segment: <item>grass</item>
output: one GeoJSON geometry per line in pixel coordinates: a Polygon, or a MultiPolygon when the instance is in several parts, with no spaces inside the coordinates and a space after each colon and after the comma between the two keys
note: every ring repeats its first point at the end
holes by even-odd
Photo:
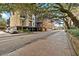
{"type": "Polygon", "coordinates": [[[26,29],[22,29],[24,30],[18,30],[18,32],[26,33],[30,33],[32,32],[26,29]]]}
{"type": "Polygon", "coordinates": [[[73,35],[71,40],[70,41],[72,42],[73,48],[74,48],[77,55],[79,56],[79,28],[71,28],[73,29],[68,29],[68,32],[73,35]]]}
{"type": "Polygon", "coordinates": [[[74,28],[76,29],[69,29],[68,32],[73,35],[77,37],[79,37],[79,28],[74,28]]]}

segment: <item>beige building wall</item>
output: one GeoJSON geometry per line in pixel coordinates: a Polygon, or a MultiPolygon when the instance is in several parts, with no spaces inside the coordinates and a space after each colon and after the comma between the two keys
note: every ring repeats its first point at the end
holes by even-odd
{"type": "Polygon", "coordinates": [[[22,25],[20,19],[20,14],[17,10],[16,12],[13,12],[15,13],[11,15],[10,20],[10,27],[21,26],[22,25]]]}
{"type": "MultiPolygon", "coordinates": [[[[22,26],[22,21],[20,17],[20,12],[18,12],[18,11],[14,12],[14,14],[12,14],[10,19],[10,27],[22,26]]],[[[33,19],[35,17],[33,14],[32,18],[30,18],[30,16],[27,14],[27,18],[25,19],[23,26],[29,26],[32,25],[32,27],[35,27],[35,19],[33,19]],[[30,22],[30,21],[32,21],[30,22]],[[31,23],[32,22],[32,23],[31,23]]],[[[42,27],[46,28],[46,29],[52,29],[53,28],[53,24],[50,19],[44,19],[44,21],[42,22],[42,27]]]]}
{"type": "Polygon", "coordinates": [[[54,28],[53,27],[53,25],[50,19],[45,19],[43,22],[43,27],[47,29],[46,30],[54,28]]]}
{"type": "Polygon", "coordinates": [[[30,26],[29,23],[30,25],[30,20],[31,20],[29,15],[27,13],[27,17],[25,21],[25,26],[30,26]]]}
{"type": "Polygon", "coordinates": [[[29,14],[24,15],[27,17],[25,19],[20,17],[20,12],[16,11],[17,12],[13,12],[15,13],[11,15],[10,20],[10,27],[23,26],[30,26],[35,27],[35,19],[34,17],[33,15],[32,18],[28,15],[29,14]],[[31,19],[33,18],[34,18],[34,19],[31,19]],[[22,21],[23,20],[25,21],[22,21]]]}

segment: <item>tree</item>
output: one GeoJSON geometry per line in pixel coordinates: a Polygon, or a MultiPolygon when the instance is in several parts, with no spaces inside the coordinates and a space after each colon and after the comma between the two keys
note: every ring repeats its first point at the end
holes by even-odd
{"type": "MultiPolygon", "coordinates": [[[[74,25],[79,28],[79,20],[75,17],[77,16],[74,16],[73,12],[70,11],[74,8],[72,7],[76,7],[77,9],[78,5],[79,4],[74,4],[70,3],[72,4],[64,3],[60,4],[62,3],[51,3],[53,4],[49,3],[47,6],[49,7],[48,10],[50,9],[50,12],[53,13],[57,14],[60,13],[65,14],[69,17],[70,17],[73,22],[74,25]]],[[[43,5],[43,4],[42,3],[42,5],[43,5]]],[[[45,4],[44,3],[44,5],[45,5],[45,4]]]]}
{"type": "Polygon", "coordinates": [[[47,18],[51,18],[52,19],[56,17],[56,18],[59,17],[57,18],[62,17],[59,15],[66,14],[67,17],[70,17],[73,22],[75,26],[79,27],[79,22],[76,17],[75,15],[74,17],[74,15],[71,11],[73,7],[78,6],[76,3],[75,6],[72,4],[64,3],[66,4],[56,3],[57,4],[53,3],[54,4],[48,3],[42,3],[34,4],[36,3],[25,4],[21,3],[17,4],[14,3],[12,4],[8,3],[10,4],[0,4],[0,12],[7,11],[9,11],[13,13],[17,11],[26,13],[27,15],[27,12],[30,16],[31,17],[33,13],[35,16],[38,16],[38,19],[42,19],[42,20],[47,17],[47,18]]]}
{"type": "Polygon", "coordinates": [[[59,10],[64,13],[65,13],[70,17],[73,22],[73,24],[79,28],[79,19],[78,21],[75,15],[74,17],[74,14],[70,11],[71,3],[68,8],[69,9],[65,9],[60,3],[56,4],[60,6],[59,10]]]}
{"type": "Polygon", "coordinates": [[[1,18],[0,19],[0,29],[5,29],[6,27],[6,23],[5,19],[1,18]]]}

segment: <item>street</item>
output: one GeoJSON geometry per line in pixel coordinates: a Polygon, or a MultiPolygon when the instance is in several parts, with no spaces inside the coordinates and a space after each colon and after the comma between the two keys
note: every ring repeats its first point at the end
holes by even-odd
{"type": "Polygon", "coordinates": [[[33,34],[25,35],[18,36],[8,37],[4,37],[0,38],[0,55],[5,56],[3,55],[10,56],[28,56],[26,55],[31,56],[69,56],[73,55],[74,57],[75,53],[67,36],[65,32],[61,30],[59,31],[52,31],[42,32],[38,32],[33,34]]]}

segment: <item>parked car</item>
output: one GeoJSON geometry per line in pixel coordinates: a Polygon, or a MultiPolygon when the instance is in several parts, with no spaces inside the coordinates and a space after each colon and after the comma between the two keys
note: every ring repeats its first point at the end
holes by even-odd
{"type": "Polygon", "coordinates": [[[10,29],[10,27],[9,27],[4,31],[8,33],[9,33],[10,29]]]}
{"type": "Polygon", "coordinates": [[[18,33],[19,32],[15,29],[10,29],[9,33],[14,34],[18,33]]]}
{"type": "Polygon", "coordinates": [[[8,33],[14,34],[18,33],[17,29],[15,27],[13,28],[7,28],[5,31],[8,33]]]}

